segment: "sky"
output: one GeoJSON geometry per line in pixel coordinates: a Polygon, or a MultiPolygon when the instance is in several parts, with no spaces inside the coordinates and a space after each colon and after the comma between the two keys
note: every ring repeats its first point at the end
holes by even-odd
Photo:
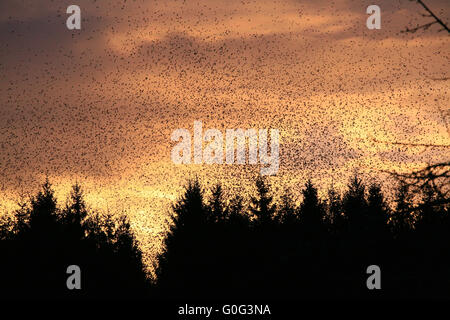
{"type": "MultiPolygon", "coordinates": [[[[384,171],[410,171],[430,163],[449,160],[449,75],[450,37],[437,25],[409,34],[400,31],[431,21],[419,4],[405,0],[234,1],[230,0],[187,1],[38,1],[2,0],[0,8],[0,212],[13,211],[19,200],[35,193],[47,176],[53,184],[60,204],[66,201],[71,185],[77,182],[82,185],[88,205],[94,210],[128,214],[146,253],[157,249],[166,229],[170,206],[179,196],[188,179],[197,177],[209,187],[220,181],[230,193],[250,194],[261,165],[175,165],[170,158],[175,143],[170,139],[173,130],[185,128],[193,132],[193,121],[202,121],[204,129],[272,128],[280,131],[280,170],[269,179],[275,191],[287,189],[297,195],[309,177],[323,190],[331,186],[343,188],[351,175],[357,172],[367,179],[385,179],[384,171]],[[81,30],[68,30],[66,9],[71,3],[81,7],[81,30]],[[371,3],[381,7],[381,30],[368,30],[366,9],[371,3]],[[425,147],[406,144],[442,145],[425,147]]],[[[450,18],[450,3],[445,0],[426,0],[427,5],[447,24],[450,18]]]]}

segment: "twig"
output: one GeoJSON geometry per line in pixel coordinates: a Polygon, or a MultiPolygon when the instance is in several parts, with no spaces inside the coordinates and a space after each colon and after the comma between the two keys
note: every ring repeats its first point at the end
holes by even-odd
{"type": "MultiPolygon", "coordinates": [[[[373,138],[369,140],[376,143],[390,144],[395,145],[409,146],[414,147],[427,147],[446,148],[450,148],[450,145],[443,145],[433,144],[417,143],[399,142],[383,141],[373,138]]],[[[360,139],[358,140],[362,140],[364,139],[360,139]]]]}
{"type": "Polygon", "coordinates": [[[435,21],[432,22],[427,24],[422,25],[412,29],[407,29],[400,32],[404,33],[408,32],[413,33],[420,29],[424,29],[425,30],[429,28],[432,25],[438,23],[444,28],[439,30],[440,31],[446,30],[450,34],[450,30],[448,26],[431,11],[425,4],[422,0],[409,0],[411,1],[415,1],[419,3],[428,13],[428,15],[421,14],[423,15],[421,16],[428,17],[432,17],[435,21]]]}

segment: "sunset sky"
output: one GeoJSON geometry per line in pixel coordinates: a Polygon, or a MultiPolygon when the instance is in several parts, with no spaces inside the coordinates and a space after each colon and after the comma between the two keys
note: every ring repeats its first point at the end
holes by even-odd
{"type": "MultiPolygon", "coordinates": [[[[301,190],[306,178],[310,178],[324,190],[331,185],[341,188],[356,171],[369,178],[382,177],[381,170],[411,170],[432,162],[449,160],[449,148],[399,145],[384,142],[449,145],[449,79],[450,37],[437,26],[411,33],[400,33],[407,28],[430,22],[421,6],[407,0],[234,1],[230,0],[186,1],[48,1],[1,0],[0,8],[0,212],[12,211],[20,199],[36,192],[47,176],[53,184],[60,204],[64,203],[72,184],[79,182],[85,190],[86,200],[91,208],[115,213],[126,212],[145,248],[157,247],[162,235],[170,203],[177,199],[187,179],[197,176],[209,186],[220,180],[230,192],[249,193],[261,165],[174,165],[171,160],[171,131],[183,127],[193,132],[193,121],[202,121],[204,129],[217,128],[223,132],[228,128],[274,128],[280,130],[280,171],[269,179],[276,189],[290,188],[295,195],[301,190]],[[381,7],[381,30],[368,30],[366,8],[373,3],[381,7]],[[66,9],[71,3],[81,7],[81,30],[68,30],[66,9]]],[[[446,0],[426,0],[427,5],[445,22],[450,20],[450,2],[446,0]]]]}

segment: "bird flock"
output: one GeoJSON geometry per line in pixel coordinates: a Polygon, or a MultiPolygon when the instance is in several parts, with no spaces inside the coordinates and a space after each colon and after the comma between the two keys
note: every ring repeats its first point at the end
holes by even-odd
{"type": "MultiPolygon", "coordinates": [[[[448,83],[449,39],[446,34],[430,31],[411,35],[398,32],[419,15],[415,7],[405,1],[378,1],[382,11],[382,26],[380,30],[367,30],[365,7],[358,1],[142,1],[76,1],[81,10],[82,30],[66,30],[66,6],[58,1],[20,1],[6,0],[1,6],[0,81],[0,198],[2,209],[13,210],[16,200],[34,193],[46,177],[53,183],[59,200],[64,201],[72,184],[78,181],[84,189],[88,204],[97,210],[127,213],[147,253],[157,249],[166,227],[165,222],[172,201],[177,198],[188,178],[196,176],[210,185],[221,181],[230,192],[251,193],[259,167],[248,165],[174,165],[170,158],[173,144],[170,138],[172,130],[191,127],[194,121],[202,121],[205,127],[223,130],[230,128],[271,128],[280,130],[280,171],[270,180],[275,188],[290,188],[295,194],[308,177],[325,189],[332,184],[341,188],[355,170],[368,177],[378,177],[381,170],[407,170],[428,162],[448,160],[448,149],[407,145],[407,143],[449,145],[448,125],[449,101],[448,83]],[[405,146],[388,142],[405,142],[405,146]]],[[[448,3],[437,1],[444,15],[450,12],[448,3]]]]}

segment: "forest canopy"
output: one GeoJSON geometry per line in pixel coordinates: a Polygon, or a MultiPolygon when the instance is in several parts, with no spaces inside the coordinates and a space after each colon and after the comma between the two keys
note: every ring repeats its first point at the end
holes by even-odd
{"type": "Polygon", "coordinates": [[[38,193],[20,206],[12,216],[3,215],[0,227],[0,239],[1,273],[9,276],[1,278],[1,287],[8,296],[32,296],[66,298],[80,298],[131,297],[167,299],[194,297],[224,298],[229,297],[293,298],[448,297],[450,258],[450,232],[449,199],[443,188],[447,185],[426,181],[420,185],[402,182],[390,188],[395,190],[393,203],[388,204],[379,183],[366,184],[355,174],[342,193],[332,188],[326,191],[326,198],[321,198],[315,185],[309,180],[304,183],[301,193],[301,201],[297,201],[288,190],[278,195],[273,193],[267,178],[259,177],[255,180],[256,194],[248,199],[227,193],[220,184],[213,185],[208,193],[197,179],[188,181],[183,193],[172,206],[171,220],[162,251],[153,262],[155,274],[151,276],[143,262],[141,249],[127,218],[93,212],[87,208],[80,185],[75,183],[65,206],[59,208],[50,181],[46,181],[38,193]],[[380,266],[383,276],[383,291],[369,291],[366,286],[366,268],[371,265],[380,266]],[[66,286],[68,265],[78,265],[82,271],[82,290],[69,290],[66,286]]]}

